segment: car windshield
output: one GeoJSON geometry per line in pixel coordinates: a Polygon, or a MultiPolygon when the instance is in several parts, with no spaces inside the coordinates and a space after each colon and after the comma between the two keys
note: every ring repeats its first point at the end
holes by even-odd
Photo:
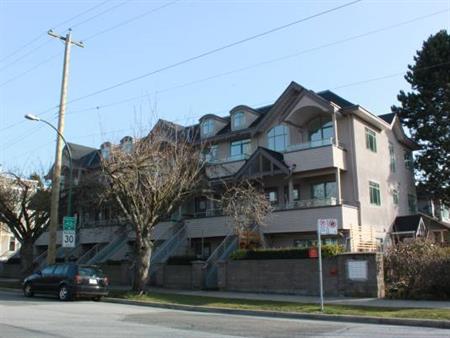
{"type": "Polygon", "coordinates": [[[94,267],[79,267],[79,269],[78,273],[80,276],[93,277],[103,277],[104,275],[101,269],[94,267]]]}

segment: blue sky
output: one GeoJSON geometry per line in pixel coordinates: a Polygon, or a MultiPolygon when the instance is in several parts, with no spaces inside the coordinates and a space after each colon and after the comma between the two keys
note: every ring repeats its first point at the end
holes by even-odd
{"type": "MultiPolygon", "coordinates": [[[[409,89],[401,74],[427,37],[450,26],[450,0],[418,1],[363,1],[188,63],[105,92],[69,104],[67,110],[65,136],[71,142],[97,147],[104,141],[118,142],[122,136],[139,134],[149,129],[156,116],[184,124],[194,124],[202,114],[211,113],[226,115],[235,105],[244,104],[257,107],[273,102],[292,80],[314,91],[331,89],[348,100],[361,105],[377,115],[388,113],[400,89],[409,89]]],[[[69,82],[69,101],[199,54],[346,3],[351,1],[230,1],[169,1],[131,0],[127,1],[3,0],[0,4],[0,163],[4,169],[18,169],[24,172],[47,169],[54,159],[55,135],[46,125],[22,119],[25,113],[39,114],[56,125],[56,109],[46,111],[58,105],[64,45],[44,33],[51,27],[61,34],[73,26],[73,39],[86,40],[84,49],[73,46],[69,82]]]]}

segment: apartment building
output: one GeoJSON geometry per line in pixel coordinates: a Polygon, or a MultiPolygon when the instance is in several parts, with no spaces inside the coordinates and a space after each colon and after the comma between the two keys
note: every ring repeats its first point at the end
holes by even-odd
{"type": "MultiPolygon", "coordinates": [[[[154,232],[155,242],[162,244],[154,252],[154,262],[161,262],[171,255],[190,252],[205,258],[216,259],[223,258],[236,247],[232,224],[220,211],[214,197],[220,196],[223,183],[248,179],[262,182],[267,196],[275,210],[262,231],[266,245],[273,247],[306,247],[316,244],[317,219],[337,219],[339,231],[338,236],[324,236],[324,243],[342,243],[351,251],[374,250],[390,239],[389,233],[396,217],[412,215],[418,211],[413,172],[412,152],[419,148],[404,132],[397,116],[390,114],[376,116],[361,106],[350,102],[330,91],[314,92],[292,82],[273,104],[259,108],[242,105],[232,108],[227,116],[204,115],[195,126],[182,126],[161,119],[157,124],[193,133],[198,136],[192,141],[208,145],[205,156],[207,176],[214,191],[211,195],[197,196],[182,207],[172,221],[160,222],[154,232]]],[[[125,222],[106,209],[76,210],[79,217],[79,245],[72,253],[83,262],[98,263],[103,261],[129,259],[134,235],[127,229],[125,222]]],[[[83,148],[75,162],[75,179],[88,172],[98,170],[100,156],[107,156],[112,145],[106,141],[98,150],[83,148]]],[[[47,233],[38,240],[39,253],[45,251],[47,240],[47,233]]],[[[132,137],[124,137],[119,146],[125,150],[133,144],[132,137]]]]}

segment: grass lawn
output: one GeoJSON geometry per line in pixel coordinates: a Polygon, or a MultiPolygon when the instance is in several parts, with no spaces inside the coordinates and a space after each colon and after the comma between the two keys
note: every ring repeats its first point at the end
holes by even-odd
{"type": "MultiPolygon", "coordinates": [[[[148,302],[153,302],[171,304],[187,305],[235,309],[258,310],[306,313],[320,313],[320,307],[316,304],[306,304],[289,302],[257,300],[237,299],[231,299],[201,296],[183,295],[151,292],[145,295],[138,295],[131,293],[126,293],[111,295],[118,298],[148,302]]],[[[444,309],[403,308],[388,308],[342,305],[325,305],[325,314],[367,316],[391,318],[435,319],[444,320],[450,320],[450,309],[444,309]]]]}

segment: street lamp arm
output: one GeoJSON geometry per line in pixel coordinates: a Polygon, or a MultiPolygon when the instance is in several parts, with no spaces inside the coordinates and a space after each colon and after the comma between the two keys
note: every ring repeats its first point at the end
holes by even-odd
{"type": "Polygon", "coordinates": [[[66,140],[64,136],[59,132],[57,128],[47,121],[43,119],[40,119],[38,120],[46,124],[52,128],[62,139],[64,143],[66,146],[68,152],[69,158],[69,160],[72,164],[72,153],[71,148],[69,144],[66,140]]]}
{"type": "Polygon", "coordinates": [[[72,216],[72,205],[73,171],[73,161],[71,148],[69,144],[63,135],[59,131],[58,129],[49,122],[36,116],[31,114],[26,114],[25,118],[33,121],[42,122],[46,124],[56,132],[58,136],[62,139],[66,147],[69,159],[69,188],[68,195],[67,212],[68,216],[72,216]]]}

